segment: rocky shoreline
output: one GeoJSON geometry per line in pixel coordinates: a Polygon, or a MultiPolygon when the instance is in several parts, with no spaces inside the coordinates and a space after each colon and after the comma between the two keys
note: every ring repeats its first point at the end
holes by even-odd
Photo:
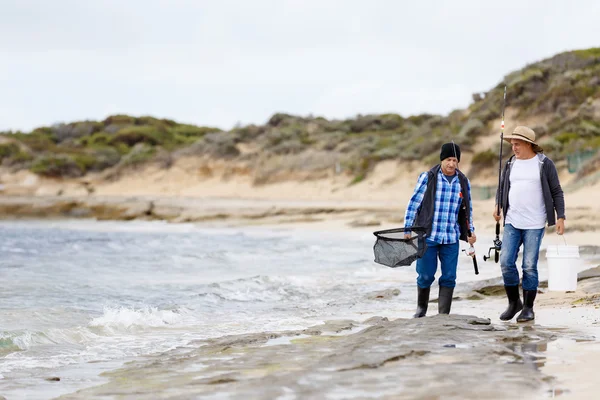
{"type": "MultiPolygon", "coordinates": [[[[60,397],[64,400],[107,396],[142,399],[173,398],[200,398],[257,399],[294,398],[329,399],[355,398],[415,399],[453,398],[474,399],[530,398],[556,389],[554,379],[539,371],[545,362],[544,352],[549,343],[556,339],[558,331],[538,325],[492,324],[489,319],[465,315],[436,315],[420,319],[402,319],[372,318],[363,322],[349,321],[331,321],[303,330],[228,336],[191,344],[145,360],[131,363],[118,370],[102,374],[110,380],[106,384],[60,397]]],[[[569,332],[561,331],[559,335],[580,340],[592,339],[574,330],[569,332]]]]}
{"type": "Polygon", "coordinates": [[[364,226],[379,225],[382,220],[398,220],[399,211],[383,204],[324,202],[300,202],[234,199],[138,196],[134,197],[80,196],[67,197],[63,196],[0,196],[0,219],[8,220],[15,219],[56,219],[83,218],[101,220],[157,220],[177,223],[190,222],[225,222],[233,220],[239,223],[251,224],[256,221],[279,223],[296,223],[324,221],[333,217],[340,218],[348,218],[350,226],[364,226]]]}
{"type": "MultiPolygon", "coordinates": [[[[178,398],[279,399],[340,399],[344,398],[421,399],[503,399],[507,398],[540,399],[571,392],[574,388],[564,385],[559,377],[545,372],[546,363],[556,365],[555,354],[551,351],[555,342],[567,340],[575,343],[594,344],[596,331],[585,325],[566,322],[567,328],[556,319],[550,324],[502,322],[471,315],[438,315],[432,310],[432,315],[421,319],[373,317],[363,321],[333,320],[306,329],[233,335],[192,342],[185,346],[127,364],[119,369],[102,374],[107,383],[59,397],[64,400],[104,397],[147,399],[178,398]]],[[[578,291],[570,294],[558,294],[563,301],[560,305],[552,303],[556,298],[541,286],[538,311],[549,307],[597,309],[600,290],[600,266],[580,273],[578,291]]],[[[456,302],[483,305],[478,308],[484,316],[491,303],[502,298],[498,279],[462,284],[455,294],[456,302]]],[[[599,258],[598,246],[583,249],[586,257],[599,258]]],[[[393,301],[396,292],[383,293],[373,292],[374,296],[393,301]]]]}

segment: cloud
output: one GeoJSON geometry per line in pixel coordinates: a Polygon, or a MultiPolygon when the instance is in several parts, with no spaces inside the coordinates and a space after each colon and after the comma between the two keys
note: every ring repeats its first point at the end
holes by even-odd
{"type": "Polygon", "coordinates": [[[404,115],[424,112],[443,113],[469,105],[471,93],[491,89],[509,72],[562,51],[598,46],[595,17],[600,14],[600,2],[579,0],[576,7],[561,1],[528,1],[480,2],[468,0],[449,2],[415,2],[339,0],[256,0],[251,2],[227,0],[216,2],[184,0],[111,0],[84,2],[73,0],[5,0],[0,3],[0,108],[20,111],[2,114],[0,129],[28,129],[61,121],[100,119],[113,112],[166,117],[187,122],[229,128],[236,123],[263,123],[275,112],[322,115],[329,118],[345,118],[359,113],[394,112],[404,115]]]}

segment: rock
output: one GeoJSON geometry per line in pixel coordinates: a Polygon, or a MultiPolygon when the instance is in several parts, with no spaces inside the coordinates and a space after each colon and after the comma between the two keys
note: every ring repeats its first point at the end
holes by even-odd
{"type": "Polygon", "coordinates": [[[355,220],[350,222],[347,224],[351,227],[362,227],[377,226],[381,225],[381,221],[371,220],[355,220]]]}
{"type": "Polygon", "coordinates": [[[349,330],[358,325],[356,321],[348,320],[334,320],[330,321],[326,321],[324,324],[313,326],[302,332],[305,333],[312,332],[312,334],[318,333],[316,334],[321,334],[327,332],[333,333],[337,333],[341,332],[345,330],[349,330]]]}
{"type": "Polygon", "coordinates": [[[384,323],[389,322],[389,319],[386,317],[375,316],[363,321],[363,324],[373,325],[374,324],[380,324],[384,323]]]}
{"type": "Polygon", "coordinates": [[[47,381],[53,382],[57,382],[61,380],[60,377],[48,377],[44,379],[47,381]]]}
{"type": "Polygon", "coordinates": [[[147,218],[152,212],[153,206],[153,202],[140,202],[129,205],[122,214],[122,219],[128,220],[140,218],[147,218]]]}
{"type": "Polygon", "coordinates": [[[68,214],[69,217],[78,218],[82,218],[89,217],[92,215],[92,211],[88,208],[84,207],[75,207],[69,211],[68,214]]]}
{"type": "Polygon", "coordinates": [[[578,281],[582,281],[583,280],[593,278],[600,277],[600,264],[599,266],[582,271],[578,273],[578,281]]]}
{"type": "MultiPolygon", "coordinates": [[[[548,387],[548,380],[538,367],[543,366],[545,358],[540,356],[547,342],[554,339],[556,332],[538,325],[529,325],[526,330],[514,324],[493,325],[489,320],[473,316],[452,314],[413,319],[399,319],[388,321],[382,318],[372,326],[358,332],[335,336],[322,334],[327,330],[348,329],[355,325],[354,321],[330,321],[302,332],[304,336],[294,339],[300,331],[238,335],[201,341],[129,364],[118,370],[103,374],[110,380],[106,384],[67,395],[64,399],[82,399],[98,397],[183,398],[213,397],[225,393],[232,399],[313,398],[318,399],[360,397],[366,393],[381,394],[386,398],[445,398],[480,399],[485,392],[496,398],[527,398],[538,394],[548,387]],[[291,336],[291,342],[272,346],[264,346],[269,338],[291,336]],[[453,375],[448,379],[449,369],[453,375]]],[[[569,337],[568,330],[560,333],[569,337]]]]}
{"type": "Polygon", "coordinates": [[[179,207],[159,205],[155,205],[151,211],[151,214],[154,218],[162,220],[173,220],[180,216],[183,210],[179,207]]]}

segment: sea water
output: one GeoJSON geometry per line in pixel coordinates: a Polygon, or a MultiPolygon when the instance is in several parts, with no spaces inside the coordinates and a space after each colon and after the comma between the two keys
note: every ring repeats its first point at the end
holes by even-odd
{"type": "MultiPolygon", "coordinates": [[[[192,224],[170,224],[159,222],[102,222],[78,221],[25,221],[0,223],[0,394],[9,399],[46,399],[103,383],[102,372],[118,368],[126,362],[167,351],[195,340],[235,334],[305,328],[327,320],[350,319],[361,321],[376,315],[392,318],[410,317],[415,310],[415,266],[392,269],[374,263],[372,247],[375,239],[371,228],[329,231],[306,229],[253,227],[239,228],[210,228],[192,224]],[[389,295],[395,288],[401,291],[396,295],[389,295]]],[[[459,280],[475,279],[470,257],[460,256],[459,280]]],[[[499,275],[499,268],[481,268],[480,279],[499,275]]]]}

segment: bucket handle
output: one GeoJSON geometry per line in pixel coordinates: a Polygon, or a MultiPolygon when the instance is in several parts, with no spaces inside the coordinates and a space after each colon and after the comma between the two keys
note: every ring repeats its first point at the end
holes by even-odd
{"type": "MultiPolygon", "coordinates": [[[[563,235],[561,235],[564,241],[565,247],[567,246],[566,238],[565,237],[564,232],[563,235]]],[[[559,252],[559,247],[561,246],[557,246],[556,251],[557,251],[557,255],[561,254],[559,252]]]]}

